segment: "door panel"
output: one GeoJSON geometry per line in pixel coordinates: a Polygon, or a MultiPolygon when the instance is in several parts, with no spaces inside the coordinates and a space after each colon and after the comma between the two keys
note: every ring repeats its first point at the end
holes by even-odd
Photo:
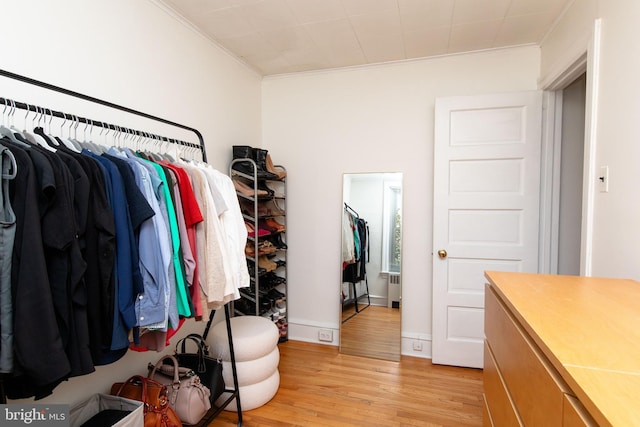
{"type": "Polygon", "coordinates": [[[527,271],[536,272],[538,268],[538,243],[541,119],[541,105],[542,97],[539,91],[504,94],[467,97],[443,98],[436,100],[436,119],[434,161],[433,319],[432,363],[474,367],[483,367],[484,270],[527,271]],[[443,259],[438,255],[438,250],[445,250],[448,254],[443,259]]]}

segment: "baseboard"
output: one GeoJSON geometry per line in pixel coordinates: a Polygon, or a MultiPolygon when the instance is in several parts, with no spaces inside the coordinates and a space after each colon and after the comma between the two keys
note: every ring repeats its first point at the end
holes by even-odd
{"type": "Polygon", "coordinates": [[[290,340],[292,340],[336,346],[339,346],[339,336],[340,332],[337,328],[329,326],[311,325],[296,323],[289,321],[288,326],[288,336],[290,340]],[[319,336],[321,331],[330,331],[332,335],[332,341],[320,341],[319,336]]]}
{"type": "Polygon", "coordinates": [[[430,335],[407,334],[402,336],[401,341],[401,355],[428,359],[432,359],[432,340],[430,335]]]}

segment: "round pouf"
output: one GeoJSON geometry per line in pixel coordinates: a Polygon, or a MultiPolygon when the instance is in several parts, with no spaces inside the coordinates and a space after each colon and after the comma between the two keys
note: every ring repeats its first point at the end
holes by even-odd
{"type": "MultiPolygon", "coordinates": [[[[238,379],[240,400],[242,410],[251,410],[263,405],[273,398],[279,388],[279,374],[278,370],[279,356],[279,351],[277,346],[280,334],[277,326],[271,320],[258,316],[240,316],[231,318],[231,326],[238,379]]],[[[227,334],[226,322],[222,321],[212,327],[209,340],[212,356],[221,358],[223,362],[223,376],[227,387],[233,387],[233,377],[231,367],[227,334]]],[[[231,394],[225,392],[216,400],[216,405],[221,405],[231,394]]],[[[224,409],[230,411],[237,411],[235,399],[224,409]]]]}

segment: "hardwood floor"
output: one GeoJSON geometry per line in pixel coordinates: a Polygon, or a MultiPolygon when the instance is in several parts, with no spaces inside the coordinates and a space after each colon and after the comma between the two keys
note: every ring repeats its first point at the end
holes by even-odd
{"type": "MultiPolygon", "coordinates": [[[[281,356],[279,370],[281,378],[279,390],[274,398],[264,406],[243,413],[243,426],[249,427],[268,426],[300,426],[304,427],[327,426],[399,426],[482,426],[482,370],[433,365],[430,360],[404,356],[397,362],[340,354],[337,347],[294,341],[279,344],[281,356]]],[[[224,411],[210,426],[235,426],[237,422],[237,413],[224,411]]]]}
{"type": "Polygon", "coordinates": [[[400,310],[383,306],[370,306],[354,315],[353,307],[343,312],[343,321],[341,325],[340,348],[341,353],[396,361],[400,360],[401,346],[401,317],[400,310]]]}

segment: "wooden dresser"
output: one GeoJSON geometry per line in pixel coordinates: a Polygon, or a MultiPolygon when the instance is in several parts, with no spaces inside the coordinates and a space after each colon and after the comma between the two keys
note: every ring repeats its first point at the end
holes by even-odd
{"type": "Polygon", "coordinates": [[[623,427],[640,426],[640,283],[628,280],[497,272],[490,271],[485,274],[488,280],[485,291],[484,426],[619,426],[623,427]]]}

